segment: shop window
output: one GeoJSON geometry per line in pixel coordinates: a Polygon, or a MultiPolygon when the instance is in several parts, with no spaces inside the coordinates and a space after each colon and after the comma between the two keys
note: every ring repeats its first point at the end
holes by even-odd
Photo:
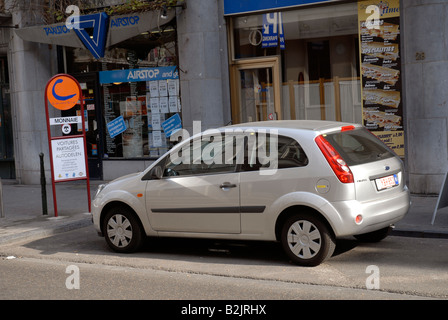
{"type": "MultiPolygon", "coordinates": [[[[361,92],[359,57],[358,7],[356,2],[342,4],[317,6],[312,8],[302,8],[274,13],[260,13],[232,18],[233,32],[232,58],[239,62],[245,59],[258,59],[269,56],[276,56],[280,58],[281,68],[281,97],[282,119],[335,120],[362,123],[361,92]],[[274,28],[277,33],[277,41],[272,41],[276,37],[272,35],[274,28]]],[[[263,93],[254,89],[250,92],[255,92],[262,103],[269,104],[269,101],[263,101],[263,93]]],[[[249,114],[252,110],[241,110],[240,114],[249,114]]],[[[253,121],[258,120],[253,116],[253,121]]]]}
{"type": "Polygon", "coordinates": [[[177,61],[175,19],[172,24],[166,24],[155,30],[146,32],[107,48],[104,57],[100,59],[94,59],[92,55],[88,50],[81,48],[64,48],[67,64],[68,73],[80,74],[98,72],[102,109],[101,116],[104,118],[97,122],[102,124],[103,147],[97,150],[103,150],[102,159],[156,159],[170,149],[172,143],[163,128],[163,123],[174,116],[179,123],[181,118],[181,109],[177,61]],[[115,74],[106,80],[102,80],[102,74],[109,72],[115,74]],[[169,67],[168,76],[161,77],[161,70],[169,67]],[[114,75],[118,75],[118,80],[114,80],[114,75]]]}
{"type": "Polygon", "coordinates": [[[323,41],[311,41],[307,43],[307,54],[308,60],[309,80],[318,80],[322,78],[327,79],[331,79],[331,70],[330,55],[329,40],[323,41]]]}

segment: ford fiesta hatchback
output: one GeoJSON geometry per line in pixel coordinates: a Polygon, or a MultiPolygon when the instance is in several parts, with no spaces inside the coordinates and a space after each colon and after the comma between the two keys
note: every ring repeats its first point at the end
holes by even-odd
{"type": "Polygon", "coordinates": [[[338,122],[316,121],[270,121],[244,124],[206,131],[181,142],[141,173],[131,174],[100,186],[92,203],[93,222],[99,234],[104,235],[109,247],[118,252],[131,252],[137,250],[146,236],[179,237],[279,241],[287,255],[294,263],[306,266],[316,266],[331,256],[335,248],[335,241],[338,237],[353,236],[364,241],[379,241],[388,235],[390,226],[404,217],[410,206],[409,191],[405,185],[402,161],[375,136],[360,125],[338,122]]]}

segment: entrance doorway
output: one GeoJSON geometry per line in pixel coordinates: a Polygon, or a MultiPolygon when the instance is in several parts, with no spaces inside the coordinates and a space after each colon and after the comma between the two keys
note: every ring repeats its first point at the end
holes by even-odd
{"type": "Polygon", "coordinates": [[[262,58],[239,60],[232,66],[232,79],[231,83],[232,97],[232,120],[233,124],[256,121],[277,120],[282,119],[280,99],[280,90],[279,57],[270,57],[268,58],[262,58]]]}

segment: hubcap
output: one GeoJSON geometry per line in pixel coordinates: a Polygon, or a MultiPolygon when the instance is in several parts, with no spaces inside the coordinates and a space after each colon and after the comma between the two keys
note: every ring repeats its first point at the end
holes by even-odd
{"type": "Polygon", "coordinates": [[[312,223],[306,220],[300,220],[291,225],[288,231],[287,237],[289,247],[292,252],[297,256],[303,259],[309,259],[314,257],[320,251],[322,238],[320,233],[316,226],[312,223]]]}
{"type": "Polygon", "coordinates": [[[109,220],[107,226],[107,233],[108,237],[115,246],[121,248],[125,247],[129,244],[132,239],[132,227],[129,220],[123,215],[119,214],[114,214],[109,220]]]}

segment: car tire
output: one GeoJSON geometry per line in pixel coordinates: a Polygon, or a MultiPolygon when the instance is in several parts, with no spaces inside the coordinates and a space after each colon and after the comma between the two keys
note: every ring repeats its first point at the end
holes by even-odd
{"type": "Polygon", "coordinates": [[[316,266],[320,264],[332,255],[336,246],[334,237],[326,225],[321,219],[311,214],[297,214],[288,218],[283,225],[281,236],[281,242],[284,250],[288,257],[296,264],[303,266],[316,266]]]}
{"type": "Polygon", "coordinates": [[[391,227],[387,227],[382,229],[368,233],[353,236],[357,239],[362,242],[371,243],[379,242],[386,238],[389,235],[392,228],[391,227]]]}
{"type": "Polygon", "coordinates": [[[143,229],[135,215],[130,209],[123,206],[118,206],[109,210],[104,218],[103,227],[103,232],[107,243],[112,250],[122,253],[131,253],[137,251],[142,245],[144,238],[143,229]]]}

